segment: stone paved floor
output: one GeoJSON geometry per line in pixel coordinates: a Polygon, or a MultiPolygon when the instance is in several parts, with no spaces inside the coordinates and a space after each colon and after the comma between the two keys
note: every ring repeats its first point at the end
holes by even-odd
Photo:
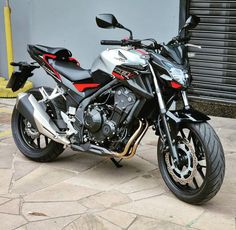
{"type": "Polygon", "coordinates": [[[224,145],[226,160],[226,172],[224,184],[216,197],[203,206],[197,206],[189,205],[180,201],[171,194],[161,178],[156,161],[156,137],[149,131],[138,150],[138,154],[130,160],[123,161],[123,168],[118,169],[108,160],[92,155],[77,153],[67,149],[55,162],[42,164],[33,162],[22,156],[16,147],[11,136],[10,127],[10,118],[14,100],[0,100],[0,230],[12,229],[25,230],[55,230],[59,229],[72,230],[101,230],[106,229],[110,230],[127,229],[131,230],[160,229],[180,230],[184,229],[221,230],[235,230],[236,204],[236,120],[213,117],[211,123],[218,133],[224,145]]]}

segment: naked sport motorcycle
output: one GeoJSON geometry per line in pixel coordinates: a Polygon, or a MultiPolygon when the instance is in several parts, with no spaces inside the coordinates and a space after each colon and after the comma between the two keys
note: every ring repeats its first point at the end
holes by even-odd
{"type": "Polygon", "coordinates": [[[210,200],[219,190],[222,184],[225,170],[224,155],[222,145],[216,133],[208,123],[209,117],[192,108],[188,101],[187,92],[192,80],[188,58],[188,46],[195,46],[188,43],[189,39],[183,32],[196,27],[200,20],[197,16],[190,16],[178,35],[166,44],[159,44],[155,39],[134,39],[131,30],[120,24],[112,14],[101,14],[96,17],[97,25],[102,28],[118,28],[126,30],[130,33],[129,39],[117,40],[102,40],[100,44],[117,46],[102,52],[89,69],[83,69],[70,51],[64,48],[54,48],[41,45],[28,45],[28,51],[35,63],[18,62],[11,65],[19,67],[19,71],[14,72],[7,86],[15,91],[24,85],[27,79],[33,75],[33,70],[42,67],[55,81],[57,85],[54,89],[47,87],[34,88],[18,95],[12,118],[12,131],[15,143],[19,149],[26,157],[39,162],[46,162],[55,160],[67,146],[76,151],[91,153],[110,158],[116,166],[120,168],[120,160],[134,157],[139,144],[149,127],[151,127],[159,137],[157,151],[160,172],[167,186],[179,199],[192,204],[199,204],[210,200]],[[172,105],[177,104],[178,109],[172,105]]]}

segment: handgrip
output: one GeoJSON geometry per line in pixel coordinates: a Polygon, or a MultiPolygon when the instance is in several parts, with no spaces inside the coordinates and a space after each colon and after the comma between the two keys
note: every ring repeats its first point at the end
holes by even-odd
{"type": "Polygon", "coordinates": [[[123,42],[119,40],[101,40],[101,45],[123,45],[123,42]]]}

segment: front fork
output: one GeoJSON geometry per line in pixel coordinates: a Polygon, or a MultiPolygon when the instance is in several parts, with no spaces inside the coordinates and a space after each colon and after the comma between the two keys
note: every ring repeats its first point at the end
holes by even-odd
{"type": "MultiPolygon", "coordinates": [[[[169,148],[170,153],[174,162],[175,166],[178,166],[180,162],[175,142],[172,139],[167,121],[166,116],[166,107],[161,93],[160,89],[155,73],[150,63],[149,65],[150,69],[153,76],[153,79],[157,96],[160,109],[160,114],[163,124],[164,131],[166,140],[167,140],[169,148]]],[[[186,94],[186,91],[181,91],[185,109],[190,109],[188,101],[186,94]]]]}

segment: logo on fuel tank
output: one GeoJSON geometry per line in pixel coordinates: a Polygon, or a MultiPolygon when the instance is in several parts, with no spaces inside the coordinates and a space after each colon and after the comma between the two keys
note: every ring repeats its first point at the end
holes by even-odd
{"type": "Polygon", "coordinates": [[[134,76],[135,74],[126,70],[122,69],[118,67],[115,67],[115,68],[112,73],[112,75],[118,78],[123,80],[125,79],[129,79],[129,78],[134,76]]]}

